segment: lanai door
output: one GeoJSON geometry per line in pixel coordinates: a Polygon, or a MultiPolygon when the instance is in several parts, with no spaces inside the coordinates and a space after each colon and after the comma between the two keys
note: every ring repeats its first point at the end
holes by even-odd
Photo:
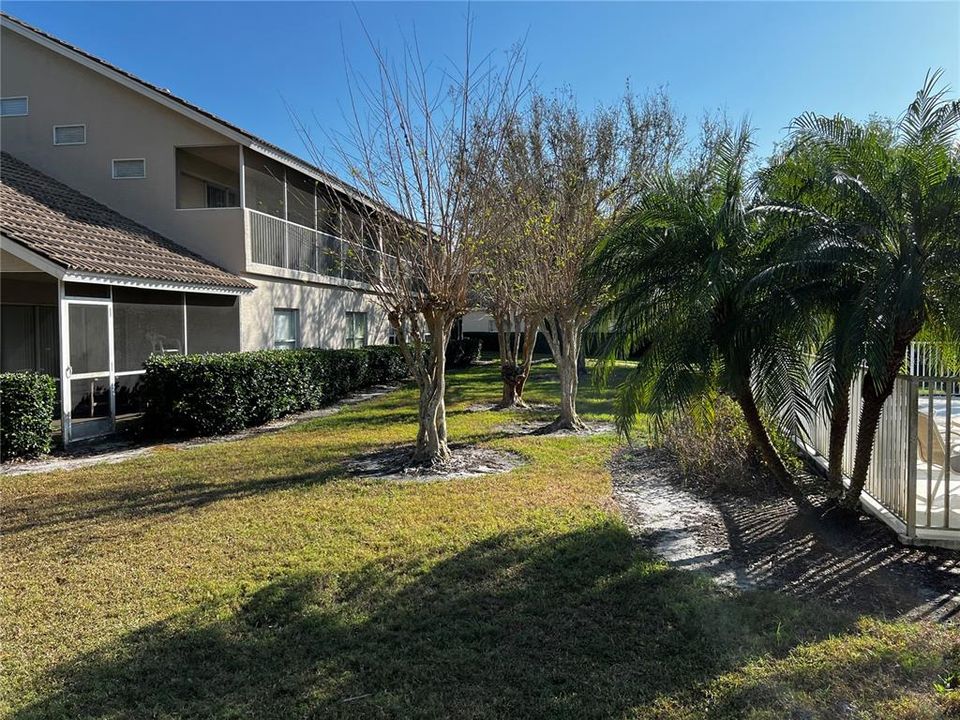
{"type": "Polygon", "coordinates": [[[114,430],[114,388],[112,311],[110,300],[85,300],[69,300],[65,302],[68,321],[65,328],[68,351],[68,365],[65,370],[66,383],[63,394],[64,439],[70,442],[107,434],[114,430]]]}

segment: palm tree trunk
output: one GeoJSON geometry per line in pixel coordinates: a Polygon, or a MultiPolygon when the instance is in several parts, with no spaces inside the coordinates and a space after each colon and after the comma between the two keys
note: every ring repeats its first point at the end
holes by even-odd
{"type": "Polygon", "coordinates": [[[841,380],[841,385],[837,390],[837,394],[832,406],[828,456],[828,480],[842,490],[843,461],[846,438],[850,416],[850,389],[852,378],[847,376],[841,380]]]}
{"type": "Polygon", "coordinates": [[[794,484],[791,476],[778,452],[771,441],[758,410],[752,390],[748,386],[736,393],[736,400],[742,411],[753,442],[760,452],[765,465],[778,483],[785,487],[792,488],[794,484]]]}
{"type": "Polygon", "coordinates": [[[850,509],[857,508],[866,481],[873,454],[873,448],[884,404],[893,391],[896,377],[901,367],[907,348],[915,332],[894,343],[888,364],[884,370],[885,374],[878,390],[873,374],[868,372],[864,378],[862,392],[863,404],[859,420],[853,471],[851,483],[843,500],[843,505],[850,509]]]}

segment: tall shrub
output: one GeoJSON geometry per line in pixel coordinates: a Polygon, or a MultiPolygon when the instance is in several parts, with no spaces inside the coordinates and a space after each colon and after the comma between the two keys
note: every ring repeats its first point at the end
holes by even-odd
{"type": "Polygon", "coordinates": [[[51,422],[55,406],[56,388],[54,379],[48,375],[32,372],[0,373],[0,460],[35,457],[50,451],[51,444],[51,422]]]}

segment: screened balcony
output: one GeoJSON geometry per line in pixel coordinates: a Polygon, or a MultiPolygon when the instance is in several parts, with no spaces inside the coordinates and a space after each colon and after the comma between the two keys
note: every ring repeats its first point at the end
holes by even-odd
{"type": "MultiPolygon", "coordinates": [[[[360,281],[366,276],[358,270],[360,252],[375,252],[376,242],[371,236],[365,244],[366,251],[361,246],[343,239],[344,227],[359,228],[362,224],[359,214],[341,207],[328,189],[315,180],[267,158],[245,150],[244,171],[244,196],[250,242],[250,260],[256,264],[347,280],[360,281]]],[[[350,231],[351,237],[361,233],[350,231]]]]}
{"type": "Polygon", "coordinates": [[[223,146],[176,148],[177,186],[177,209],[208,209],[240,207],[240,153],[238,145],[223,146]]]}

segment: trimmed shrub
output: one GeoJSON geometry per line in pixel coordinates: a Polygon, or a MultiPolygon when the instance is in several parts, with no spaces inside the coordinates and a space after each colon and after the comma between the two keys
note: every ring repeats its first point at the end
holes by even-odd
{"type": "Polygon", "coordinates": [[[461,339],[450,339],[446,349],[446,365],[451,368],[467,368],[480,359],[482,348],[482,342],[480,338],[476,337],[465,337],[461,339]]]}
{"type": "Polygon", "coordinates": [[[388,346],[367,346],[363,349],[367,352],[367,385],[373,385],[387,383],[406,377],[409,371],[402,353],[397,346],[386,345],[388,346]]]}
{"type": "Polygon", "coordinates": [[[33,458],[49,452],[51,445],[51,420],[54,415],[56,392],[56,383],[51,376],[35,372],[0,373],[0,460],[33,458]]]}
{"type": "Polygon", "coordinates": [[[406,369],[398,348],[379,347],[373,348],[336,350],[314,349],[279,350],[180,356],[176,355],[152,356],[145,364],[143,391],[145,404],[144,431],[155,436],[201,436],[231,433],[264,423],[290,413],[319,407],[367,385],[398,379],[406,375],[406,369]],[[374,366],[371,370],[371,360],[375,355],[374,366]]]}
{"type": "Polygon", "coordinates": [[[327,366],[325,370],[323,398],[326,402],[332,401],[354,391],[366,386],[369,382],[368,373],[368,352],[364,349],[344,349],[346,350],[328,351],[327,360],[327,366]]]}

